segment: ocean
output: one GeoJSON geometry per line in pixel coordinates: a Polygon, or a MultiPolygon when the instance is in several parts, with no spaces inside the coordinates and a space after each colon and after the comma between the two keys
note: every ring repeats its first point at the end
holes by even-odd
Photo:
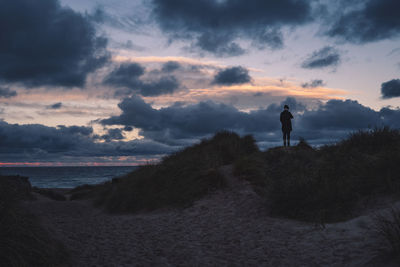
{"type": "Polygon", "coordinates": [[[138,167],[130,166],[96,166],[84,167],[78,166],[80,167],[0,167],[0,175],[18,175],[28,177],[30,182],[33,186],[44,188],[73,188],[80,185],[87,184],[95,184],[104,182],[110,180],[115,177],[121,176],[132,171],[138,167]]]}

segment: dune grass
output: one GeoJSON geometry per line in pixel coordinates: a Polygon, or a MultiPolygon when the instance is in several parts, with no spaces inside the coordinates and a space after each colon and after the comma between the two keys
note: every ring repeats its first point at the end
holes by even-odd
{"type": "Polygon", "coordinates": [[[400,131],[382,127],[371,131],[362,131],[351,134],[348,138],[334,145],[325,146],[314,150],[303,141],[297,146],[288,149],[278,148],[270,149],[265,152],[258,152],[237,161],[235,165],[235,174],[249,180],[254,186],[256,191],[267,199],[273,214],[296,219],[319,222],[329,222],[345,220],[353,216],[352,211],[358,200],[367,197],[372,197],[387,194],[400,195],[400,131]]]}
{"type": "Polygon", "coordinates": [[[96,204],[104,207],[111,212],[127,212],[148,211],[168,207],[186,207],[209,192],[219,188],[223,188],[226,184],[223,176],[219,173],[218,168],[223,165],[230,164],[242,156],[251,154],[259,151],[252,136],[241,137],[234,133],[225,131],[216,134],[212,139],[203,140],[198,144],[184,149],[166,157],[158,164],[143,166],[127,175],[104,184],[92,187],[85,186],[73,190],[71,198],[75,199],[89,197],[94,198],[96,204]]]}
{"type": "Polygon", "coordinates": [[[25,188],[15,186],[15,183],[9,183],[10,179],[17,179],[20,177],[0,177],[0,266],[17,266],[68,266],[69,259],[68,254],[62,244],[52,238],[49,234],[39,223],[36,218],[20,205],[21,200],[31,198],[25,188]]]}
{"type": "Polygon", "coordinates": [[[329,145],[314,149],[303,139],[296,146],[288,148],[276,147],[263,152],[259,151],[252,136],[241,137],[231,132],[222,132],[209,139],[175,153],[166,157],[158,164],[143,166],[128,175],[100,185],[79,187],[73,190],[71,199],[93,198],[96,204],[104,207],[111,212],[130,212],[145,211],[168,207],[186,207],[209,192],[225,186],[224,177],[217,171],[220,166],[234,163],[234,174],[251,182],[256,192],[265,197],[272,213],[277,216],[321,223],[340,221],[354,217],[354,208],[361,200],[390,194],[400,196],[400,130],[381,128],[368,131],[361,131],[350,134],[346,139],[333,145],[329,145]]]}
{"type": "Polygon", "coordinates": [[[400,265],[400,208],[392,208],[388,214],[380,214],[376,216],[375,221],[375,226],[374,228],[378,238],[381,242],[381,246],[378,253],[387,258],[391,258],[395,260],[400,265]]]}

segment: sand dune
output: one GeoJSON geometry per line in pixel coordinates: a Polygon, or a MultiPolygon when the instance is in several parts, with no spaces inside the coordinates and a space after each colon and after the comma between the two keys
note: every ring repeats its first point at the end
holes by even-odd
{"type": "Polygon", "coordinates": [[[324,226],[284,219],[269,217],[266,205],[247,182],[238,179],[232,176],[232,166],[225,166],[220,169],[230,183],[226,189],[217,191],[198,201],[192,206],[182,210],[172,209],[134,215],[111,215],[93,207],[89,201],[56,201],[37,195],[39,200],[25,203],[39,218],[49,231],[62,241],[71,252],[74,266],[289,266],[383,266],[376,262],[375,253],[378,245],[371,229],[372,224],[370,216],[363,216],[344,223],[329,224],[324,226]]]}

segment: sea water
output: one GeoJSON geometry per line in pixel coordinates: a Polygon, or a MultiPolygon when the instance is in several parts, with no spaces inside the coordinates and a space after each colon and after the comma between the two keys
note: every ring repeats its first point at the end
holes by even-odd
{"type": "Polygon", "coordinates": [[[18,175],[28,177],[30,182],[34,186],[44,188],[73,188],[80,185],[87,184],[95,184],[102,183],[116,177],[122,176],[132,171],[138,167],[130,166],[96,166],[84,167],[81,166],[77,167],[0,167],[0,175],[18,175]]]}

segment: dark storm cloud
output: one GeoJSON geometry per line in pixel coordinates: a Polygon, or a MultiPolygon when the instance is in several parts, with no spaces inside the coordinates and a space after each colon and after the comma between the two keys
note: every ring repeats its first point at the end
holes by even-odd
{"type": "Polygon", "coordinates": [[[100,138],[106,141],[106,142],[110,142],[114,140],[120,140],[124,139],[124,137],[123,133],[121,129],[116,128],[114,129],[109,129],[107,130],[107,134],[101,136],[100,138]]]}
{"type": "Polygon", "coordinates": [[[194,40],[194,45],[205,51],[213,53],[219,56],[231,56],[243,54],[244,50],[234,41],[240,38],[244,38],[252,41],[256,46],[261,47],[267,46],[271,48],[280,48],[283,44],[281,29],[284,26],[295,26],[303,24],[311,20],[311,4],[307,1],[284,0],[280,1],[266,0],[258,0],[242,1],[230,0],[218,1],[200,0],[196,1],[176,0],[152,0],[153,15],[162,30],[170,36],[172,40],[176,38],[194,40]]]}
{"type": "MultiPolygon", "coordinates": [[[[0,120],[0,161],[6,162],[41,161],[45,160],[52,161],[56,161],[68,157],[78,158],[83,157],[98,157],[156,155],[174,152],[178,148],[148,140],[135,140],[126,142],[118,141],[102,143],[94,142],[99,138],[93,134],[93,130],[91,127],[77,126],[64,126],[50,127],[38,124],[21,125],[17,124],[10,124],[0,120]]],[[[118,139],[118,132],[111,128],[109,132],[113,139],[118,139]]],[[[89,160],[93,161],[93,158],[89,160]]]]}
{"type": "Polygon", "coordinates": [[[381,126],[381,121],[379,116],[379,112],[373,110],[360,104],[356,101],[348,100],[344,101],[340,100],[331,100],[316,110],[305,112],[301,119],[301,124],[305,129],[316,130],[326,129],[337,130],[342,130],[363,129],[375,126],[381,126]]]}
{"type": "Polygon", "coordinates": [[[233,41],[234,37],[230,34],[225,34],[219,33],[221,34],[216,35],[212,33],[204,33],[200,36],[199,36],[193,46],[214,54],[218,56],[223,57],[239,56],[245,54],[246,51],[235,42],[233,41]]]}
{"type": "Polygon", "coordinates": [[[143,75],[145,72],[145,68],[140,65],[141,64],[133,63],[124,63],[126,64],[122,64],[117,68],[110,73],[105,79],[105,83],[107,84],[124,87],[134,88],[138,87],[141,83],[138,78],[143,75]]]}
{"type": "Polygon", "coordinates": [[[0,98],[9,98],[17,96],[17,92],[8,88],[4,87],[0,87],[0,98]]]}
{"type": "Polygon", "coordinates": [[[71,87],[76,86],[80,87],[84,85],[87,75],[105,64],[109,59],[109,55],[106,50],[107,40],[96,35],[96,31],[89,18],[68,8],[62,7],[57,0],[43,0],[39,1],[21,0],[0,1],[0,79],[9,82],[23,83],[29,86],[38,86],[47,85],[71,87]]]}
{"type": "Polygon", "coordinates": [[[108,130],[107,134],[101,137],[94,134],[92,127],[76,126],[62,126],[52,127],[36,124],[27,125],[11,124],[0,120],[0,160],[8,162],[17,161],[30,161],[57,160],[67,157],[77,158],[92,157],[145,156],[167,154],[199,141],[202,138],[211,136],[221,130],[232,130],[242,134],[253,134],[262,148],[274,145],[280,145],[281,137],[279,115],[284,105],[288,104],[294,116],[292,138],[295,143],[300,135],[313,144],[322,144],[335,142],[345,137],[352,131],[386,125],[395,128],[400,128],[400,110],[387,107],[377,111],[350,100],[332,100],[322,104],[313,110],[309,110],[300,102],[293,98],[289,98],[278,104],[274,104],[249,112],[243,112],[233,106],[207,101],[189,105],[179,103],[160,109],[155,109],[139,97],[129,97],[120,102],[121,115],[98,121],[104,125],[122,125],[123,127],[108,130]],[[130,141],[122,141],[124,131],[131,131],[133,127],[138,129],[143,139],[130,141]],[[106,141],[101,143],[97,142],[100,138],[106,141]]]}
{"type": "Polygon", "coordinates": [[[357,3],[359,7],[341,15],[339,17],[328,31],[327,34],[333,37],[337,37],[345,41],[356,43],[364,43],[397,37],[400,33],[400,18],[399,14],[400,6],[400,1],[396,0],[365,0],[361,5],[357,3]]]}
{"type": "Polygon", "coordinates": [[[58,103],[53,104],[47,107],[50,109],[60,109],[62,106],[62,102],[58,102],[58,103]]]}
{"type": "Polygon", "coordinates": [[[326,46],[319,50],[315,51],[302,63],[302,67],[304,68],[311,69],[319,68],[332,67],[336,67],[340,62],[340,53],[334,48],[330,46],[326,46]]]}
{"type": "Polygon", "coordinates": [[[322,86],[326,86],[325,85],[324,81],[319,79],[316,79],[309,82],[305,83],[304,82],[301,86],[304,88],[314,88],[322,86]]]}
{"type": "Polygon", "coordinates": [[[77,148],[82,144],[85,143],[85,134],[81,134],[92,130],[91,129],[81,128],[71,128],[63,126],[56,128],[46,126],[38,124],[23,125],[13,124],[9,124],[3,121],[0,121],[0,153],[29,153],[41,151],[49,153],[63,152],[67,152],[77,148]]]}
{"type": "Polygon", "coordinates": [[[76,135],[89,136],[93,133],[93,129],[91,127],[79,126],[70,126],[58,125],[57,127],[62,134],[76,135]]]}
{"type": "Polygon", "coordinates": [[[123,125],[132,126],[141,129],[141,134],[146,137],[155,140],[165,142],[173,142],[186,139],[199,138],[216,132],[223,129],[234,129],[242,131],[251,131],[256,128],[263,131],[267,131],[278,127],[278,121],[272,118],[277,115],[277,109],[271,108],[254,112],[250,114],[242,112],[232,106],[228,105],[215,103],[211,101],[200,102],[196,104],[184,106],[178,104],[157,110],[153,108],[139,97],[125,98],[119,105],[122,112],[120,116],[114,116],[100,121],[104,125],[123,125]]]}
{"type": "Polygon", "coordinates": [[[171,94],[178,89],[179,89],[180,85],[179,81],[173,76],[165,76],[155,81],[145,82],[141,85],[140,92],[141,95],[146,96],[155,96],[167,94],[171,94]]]}
{"type": "Polygon", "coordinates": [[[239,66],[235,66],[237,67],[232,67],[221,70],[215,75],[213,82],[213,84],[222,85],[230,85],[248,83],[252,80],[246,68],[239,66]]]}
{"type": "Polygon", "coordinates": [[[382,83],[381,88],[381,90],[382,98],[387,99],[389,98],[400,97],[400,79],[395,79],[382,83]]]}
{"type": "Polygon", "coordinates": [[[129,132],[131,132],[133,129],[133,127],[129,126],[125,126],[123,130],[129,132]]]}
{"type": "Polygon", "coordinates": [[[220,130],[232,130],[244,134],[253,134],[260,142],[277,142],[281,139],[279,115],[283,109],[283,105],[288,104],[294,116],[294,138],[301,136],[314,143],[323,143],[335,141],[346,136],[349,132],[361,129],[367,129],[375,126],[380,127],[385,125],[393,127],[400,127],[400,110],[387,108],[375,111],[352,100],[331,100],[313,110],[307,110],[305,106],[293,98],[288,98],[278,105],[274,104],[248,113],[240,111],[231,105],[220,104],[210,101],[201,102],[190,105],[174,105],[165,108],[155,109],[138,97],[125,98],[119,105],[122,114],[99,121],[104,125],[121,125],[134,127],[140,130],[140,134],[149,139],[168,144],[178,144],[186,140],[196,140],[211,135],[220,130]]]}
{"type": "Polygon", "coordinates": [[[169,62],[164,63],[161,70],[164,72],[172,72],[181,68],[181,66],[179,62],[173,61],[167,61],[169,62]]]}
{"type": "Polygon", "coordinates": [[[156,96],[166,94],[171,94],[180,88],[180,83],[175,77],[170,75],[152,79],[145,81],[141,78],[145,73],[145,68],[139,64],[135,63],[124,63],[107,75],[104,80],[105,84],[113,86],[126,88],[132,91],[140,94],[144,96],[156,96]]]}
{"type": "Polygon", "coordinates": [[[182,142],[186,140],[196,140],[203,137],[211,135],[220,130],[233,130],[241,133],[264,134],[279,130],[280,125],[279,120],[279,115],[283,108],[283,104],[288,104],[293,111],[304,111],[304,106],[293,98],[288,98],[279,105],[273,104],[263,109],[256,110],[249,113],[243,112],[231,105],[222,104],[211,101],[200,102],[196,104],[186,105],[182,105],[178,104],[157,110],[153,108],[139,97],[125,98],[119,105],[122,112],[120,116],[115,116],[99,121],[104,125],[122,125],[131,126],[140,129],[140,134],[150,139],[162,142],[174,144],[182,142]]]}
{"type": "Polygon", "coordinates": [[[400,110],[399,108],[395,109],[392,109],[388,107],[383,107],[379,112],[382,122],[383,125],[388,125],[394,128],[400,129],[400,110]]]}

